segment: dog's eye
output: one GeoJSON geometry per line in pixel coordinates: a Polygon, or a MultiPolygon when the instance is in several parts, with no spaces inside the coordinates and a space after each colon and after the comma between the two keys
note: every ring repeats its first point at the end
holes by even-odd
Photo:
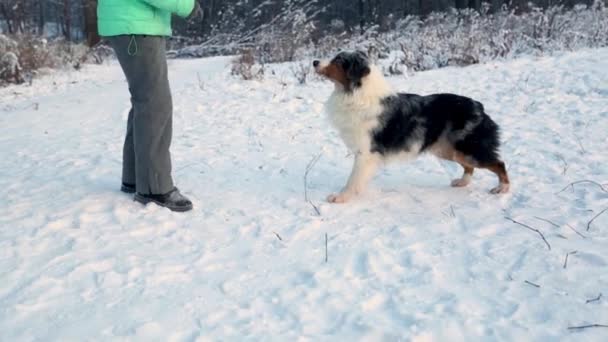
{"type": "Polygon", "coordinates": [[[347,59],[341,56],[339,56],[334,59],[333,63],[338,66],[345,70],[348,69],[350,65],[350,61],[347,59]]]}

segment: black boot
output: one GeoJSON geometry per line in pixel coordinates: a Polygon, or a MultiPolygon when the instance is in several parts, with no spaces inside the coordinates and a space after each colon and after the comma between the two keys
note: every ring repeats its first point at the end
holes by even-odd
{"type": "Polygon", "coordinates": [[[123,182],[121,186],[121,191],[128,194],[132,194],[136,192],[136,188],[135,184],[131,184],[125,183],[123,182]]]}
{"type": "Polygon", "coordinates": [[[192,210],[193,206],[191,201],[180,193],[178,189],[174,188],[173,190],[165,194],[161,195],[154,195],[150,194],[146,195],[138,193],[135,194],[134,199],[136,201],[143,204],[147,204],[151,202],[176,212],[184,212],[192,210]]]}

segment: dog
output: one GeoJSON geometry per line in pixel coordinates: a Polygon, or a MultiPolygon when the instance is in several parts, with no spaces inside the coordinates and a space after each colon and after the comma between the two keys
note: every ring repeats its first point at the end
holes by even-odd
{"type": "Polygon", "coordinates": [[[452,187],[464,187],[470,183],[475,168],[487,169],[498,175],[499,185],[491,190],[491,194],[503,194],[509,191],[510,183],[505,164],[501,159],[498,151],[500,146],[499,127],[486,113],[481,103],[467,97],[445,93],[425,96],[394,92],[376,66],[372,65],[364,52],[341,52],[328,62],[312,61],[315,72],[334,83],[335,87],[325,106],[330,122],[338,131],[347,148],[356,156],[350,177],[341,192],[329,196],[327,200],[332,203],[345,203],[362,193],[380,165],[392,159],[412,159],[424,153],[431,153],[439,158],[459,163],[464,169],[462,177],[451,182],[452,187]]]}

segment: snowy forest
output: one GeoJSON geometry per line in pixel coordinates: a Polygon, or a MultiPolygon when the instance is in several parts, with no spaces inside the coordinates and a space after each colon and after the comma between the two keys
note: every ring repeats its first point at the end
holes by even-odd
{"type": "MultiPolygon", "coordinates": [[[[247,32],[274,21],[280,21],[282,16],[303,15],[299,20],[314,21],[317,30],[327,30],[362,31],[374,25],[384,30],[392,28],[400,20],[409,16],[425,16],[433,12],[444,12],[453,9],[472,9],[479,12],[484,11],[493,13],[506,7],[520,13],[534,9],[561,6],[571,8],[577,4],[592,5],[595,0],[494,0],[486,2],[479,0],[339,0],[330,1],[316,0],[309,1],[301,0],[274,1],[270,0],[206,0],[199,1],[204,13],[203,17],[191,22],[179,21],[175,31],[179,36],[199,39],[203,39],[219,32],[247,32]]],[[[0,5],[0,31],[11,34],[18,33],[28,33],[61,35],[69,40],[79,40],[95,33],[96,10],[97,0],[1,0],[0,5]]]]}
{"type": "MultiPolygon", "coordinates": [[[[545,55],[557,51],[572,51],[583,48],[608,46],[608,0],[494,0],[487,2],[476,0],[391,0],[387,1],[371,0],[348,1],[298,0],[277,1],[265,0],[200,1],[203,15],[190,20],[176,17],[174,21],[174,35],[169,41],[170,57],[201,57],[223,55],[245,55],[245,78],[251,78],[249,71],[253,64],[306,60],[316,57],[326,57],[336,52],[336,48],[366,50],[376,59],[383,59],[388,74],[401,74],[406,71],[419,71],[454,65],[462,66],[524,55],[545,55]]],[[[21,70],[34,71],[44,67],[71,66],[78,68],[85,62],[99,63],[112,54],[97,34],[96,0],[0,0],[0,59],[4,65],[0,81],[12,78],[21,82],[25,77],[9,77],[21,70]]]]}

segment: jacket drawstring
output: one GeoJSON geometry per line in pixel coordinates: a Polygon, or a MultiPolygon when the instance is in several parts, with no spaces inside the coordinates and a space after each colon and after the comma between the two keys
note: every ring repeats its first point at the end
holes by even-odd
{"type": "Polygon", "coordinates": [[[138,49],[137,43],[135,35],[131,35],[131,38],[128,47],[128,54],[129,56],[133,56],[137,55],[138,49]]]}

